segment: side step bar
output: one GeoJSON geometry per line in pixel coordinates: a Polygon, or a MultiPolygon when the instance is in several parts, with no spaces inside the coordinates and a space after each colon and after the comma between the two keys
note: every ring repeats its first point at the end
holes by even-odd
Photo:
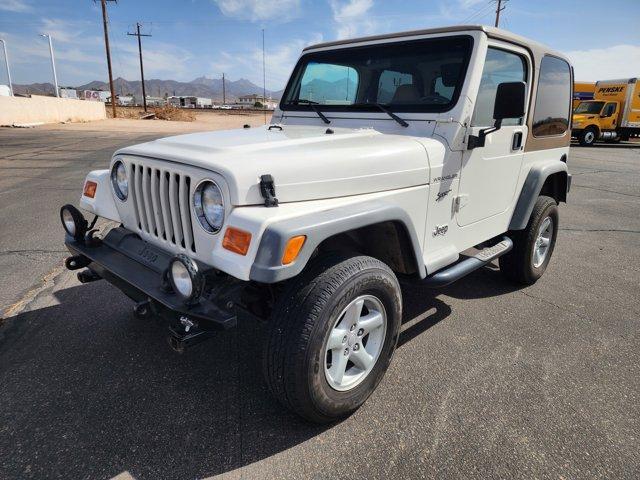
{"type": "Polygon", "coordinates": [[[473,256],[454,264],[427,277],[421,281],[421,284],[431,288],[438,288],[446,286],[454,282],[489,263],[495,259],[509,252],[513,247],[513,241],[505,235],[500,242],[490,247],[485,248],[473,256]]]}

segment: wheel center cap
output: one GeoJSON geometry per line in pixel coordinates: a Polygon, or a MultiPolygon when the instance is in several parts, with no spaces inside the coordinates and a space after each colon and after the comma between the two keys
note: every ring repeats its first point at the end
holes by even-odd
{"type": "Polygon", "coordinates": [[[357,335],[354,333],[350,333],[348,336],[348,340],[347,342],[349,347],[351,347],[355,344],[357,339],[357,335]]]}

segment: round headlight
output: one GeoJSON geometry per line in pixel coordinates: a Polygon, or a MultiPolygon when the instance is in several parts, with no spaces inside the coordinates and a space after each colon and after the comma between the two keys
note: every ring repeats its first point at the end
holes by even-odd
{"type": "Polygon", "coordinates": [[[111,178],[114,191],[116,195],[120,200],[125,201],[128,196],[128,180],[126,171],[126,167],[122,161],[118,161],[114,163],[111,174],[111,178]]]}
{"type": "Polygon", "coordinates": [[[61,222],[67,234],[75,239],[75,240],[80,241],[84,238],[88,225],[87,221],[79,210],[73,206],[68,204],[61,207],[60,214],[61,222]]]}
{"type": "Polygon", "coordinates": [[[193,200],[195,212],[201,226],[209,233],[215,233],[219,232],[223,225],[224,219],[224,205],[222,193],[219,187],[213,181],[204,181],[199,184],[195,191],[193,200]]]}
{"type": "Polygon", "coordinates": [[[186,267],[183,263],[179,261],[174,261],[171,266],[171,276],[173,284],[177,292],[182,296],[186,298],[190,297],[193,291],[193,283],[186,267]]]}
{"type": "Polygon", "coordinates": [[[166,274],[172,287],[174,292],[178,294],[187,305],[196,303],[202,295],[205,283],[203,275],[199,272],[197,264],[187,256],[183,254],[177,254],[170,262],[166,274]]]}
{"type": "Polygon", "coordinates": [[[77,231],[76,228],[75,222],[70,211],[66,209],[63,209],[61,214],[62,218],[63,225],[65,229],[70,236],[75,237],[77,231]]]}

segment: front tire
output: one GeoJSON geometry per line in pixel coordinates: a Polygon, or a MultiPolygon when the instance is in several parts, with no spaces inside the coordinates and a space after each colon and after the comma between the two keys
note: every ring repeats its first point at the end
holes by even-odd
{"type": "Polygon", "coordinates": [[[592,127],[588,127],[581,132],[578,137],[579,144],[582,146],[593,146],[597,140],[598,134],[597,130],[592,127]]]}
{"type": "Polygon", "coordinates": [[[550,261],[556,242],[559,220],[557,204],[553,198],[545,196],[539,196],[532,211],[527,227],[523,230],[510,232],[510,236],[514,243],[513,250],[499,258],[500,271],[510,280],[523,285],[532,285],[543,275],[550,261]]]}
{"type": "Polygon", "coordinates": [[[265,345],[263,365],[266,382],[273,395],[286,407],[306,419],[316,423],[327,423],[349,415],[363,404],[379,383],[387,369],[396,346],[401,320],[401,293],[397,279],[388,266],[376,259],[364,256],[348,256],[334,254],[316,259],[302,274],[293,280],[276,305],[265,345]]]}

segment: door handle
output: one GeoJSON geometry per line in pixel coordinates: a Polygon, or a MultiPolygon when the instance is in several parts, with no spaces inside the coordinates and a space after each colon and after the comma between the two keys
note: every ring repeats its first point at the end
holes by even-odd
{"type": "Polygon", "coordinates": [[[523,132],[519,131],[518,132],[514,132],[512,140],[512,145],[511,150],[514,151],[520,150],[522,148],[523,132]]]}

